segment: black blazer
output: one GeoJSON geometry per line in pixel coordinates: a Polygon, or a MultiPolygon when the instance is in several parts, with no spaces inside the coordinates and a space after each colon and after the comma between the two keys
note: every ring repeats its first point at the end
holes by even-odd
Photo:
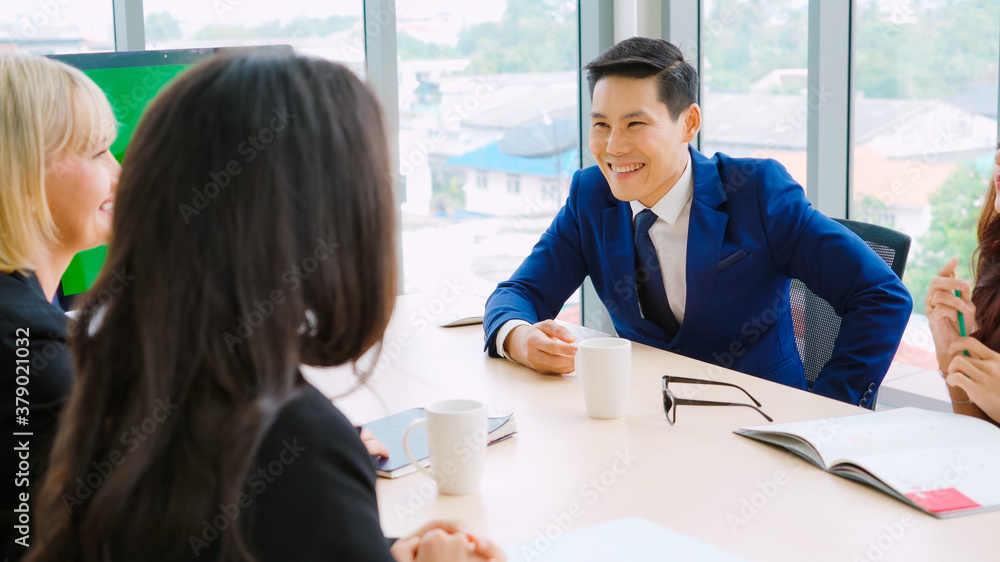
{"type": "Polygon", "coordinates": [[[381,529],[375,490],[374,465],[355,428],[331,402],[316,389],[307,383],[299,397],[285,407],[264,439],[251,468],[245,489],[245,506],[226,506],[218,512],[218,528],[213,520],[201,527],[200,536],[187,538],[193,561],[219,561],[219,527],[233,521],[239,521],[247,543],[261,562],[362,561],[369,562],[394,562],[389,550],[391,540],[384,537],[381,529]]]}
{"type": "Polygon", "coordinates": [[[61,309],[47,301],[36,277],[32,274],[24,275],[16,273],[0,274],[0,390],[0,432],[2,436],[4,490],[0,502],[0,545],[4,545],[6,556],[11,560],[18,560],[27,552],[24,547],[13,542],[19,535],[14,532],[15,508],[20,504],[18,494],[29,493],[32,510],[48,464],[48,456],[58,417],[73,383],[73,364],[67,344],[67,317],[61,309]],[[19,375],[27,391],[22,398],[27,402],[16,402],[19,375]],[[19,471],[21,454],[27,455],[28,471],[19,471]],[[14,432],[32,433],[32,436],[13,436],[14,432]],[[18,424],[19,418],[27,418],[27,425],[18,424]],[[15,447],[28,450],[16,452],[15,447]],[[17,363],[26,358],[28,363],[17,363]]]}

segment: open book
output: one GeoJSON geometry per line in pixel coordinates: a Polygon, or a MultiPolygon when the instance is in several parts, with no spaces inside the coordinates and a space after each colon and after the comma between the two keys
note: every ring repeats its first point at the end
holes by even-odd
{"type": "Polygon", "coordinates": [[[875,413],[803,422],[742,428],[735,433],[784,448],[799,455],[828,472],[868,484],[924,512],[937,517],[946,517],[980,512],[1000,508],[1000,429],[985,421],[966,416],[907,407],[875,413]]]}
{"type": "MultiPolygon", "coordinates": [[[[403,433],[412,421],[424,417],[424,408],[414,408],[367,423],[362,426],[369,429],[389,449],[389,458],[376,458],[375,463],[377,477],[394,478],[416,472],[416,468],[412,466],[403,448],[402,439],[403,433]]],[[[504,417],[491,417],[487,419],[489,439],[488,446],[503,440],[517,432],[517,425],[512,413],[504,417]]],[[[410,448],[414,456],[420,459],[422,466],[426,467],[430,465],[426,436],[426,427],[421,427],[414,430],[410,436],[410,448]]]]}

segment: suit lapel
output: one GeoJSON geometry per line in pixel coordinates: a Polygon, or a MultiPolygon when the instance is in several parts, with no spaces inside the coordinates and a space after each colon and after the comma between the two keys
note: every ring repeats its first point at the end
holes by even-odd
{"type": "Polygon", "coordinates": [[[635,253],[632,228],[632,213],[629,204],[610,197],[614,206],[602,210],[602,237],[608,269],[607,273],[611,287],[623,305],[623,311],[627,317],[626,322],[631,326],[635,326],[638,331],[644,332],[661,341],[667,340],[666,333],[655,323],[642,317],[636,292],[635,273],[635,253]]]}
{"type": "Polygon", "coordinates": [[[695,150],[691,149],[694,183],[694,191],[691,209],[688,235],[686,273],[687,296],[685,306],[685,320],[677,336],[685,332],[684,328],[690,321],[699,319],[701,310],[711,296],[716,276],[721,249],[729,215],[716,209],[728,199],[714,162],[695,150]]]}

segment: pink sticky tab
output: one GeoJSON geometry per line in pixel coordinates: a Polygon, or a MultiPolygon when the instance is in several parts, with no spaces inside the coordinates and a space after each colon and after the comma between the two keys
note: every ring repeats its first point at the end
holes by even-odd
{"type": "Polygon", "coordinates": [[[937,490],[907,493],[906,497],[918,505],[934,513],[939,513],[980,507],[980,505],[966,496],[955,488],[949,488],[937,490]]]}

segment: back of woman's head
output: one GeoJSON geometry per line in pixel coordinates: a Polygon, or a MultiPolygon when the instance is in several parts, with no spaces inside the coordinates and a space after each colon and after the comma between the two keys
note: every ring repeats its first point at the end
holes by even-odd
{"type": "Polygon", "coordinates": [[[43,57],[13,54],[0,54],[0,210],[0,272],[31,270],[37,266],[36,260],[59,241],[59,233],[45,200],[45,174],[52,166],[56,156],[64,151],[82,155],[99,144],[113,141],[117,128],[115,117],[103,92],[79,70],[62,63],[43,57]]]}
{"type": "MultiPolygon", "coordinates": [[[[203,523],[242,492],[256,447],[279,411],[299,387],[298,364],[334,365],[352,361],[378,342],[389,318],[395,293],[394,204],[381,112],[373,95],[350,71],[335,63],[299,57],[241,55],[216,59],[188,71],[156,98],[140,122],[126,156],[117,194],[112,239],[104,269],[81,304],[79,333],[74,342],[79,377],[63,419],[40,506],[41,560],[97,559],[105,548],[119,559],[177,559],[191,555],[188,536],[200,536],[203,523]],[[88,498],[77,498],[76,481],[119,450],[126,457],[88,498]],[[125,440],[125,432],[155,418],[155,429],[139,440],[125,440]]],[[[219,539],[225,559],[247,559],[247,545],[234,524],[219,539]]]]}

